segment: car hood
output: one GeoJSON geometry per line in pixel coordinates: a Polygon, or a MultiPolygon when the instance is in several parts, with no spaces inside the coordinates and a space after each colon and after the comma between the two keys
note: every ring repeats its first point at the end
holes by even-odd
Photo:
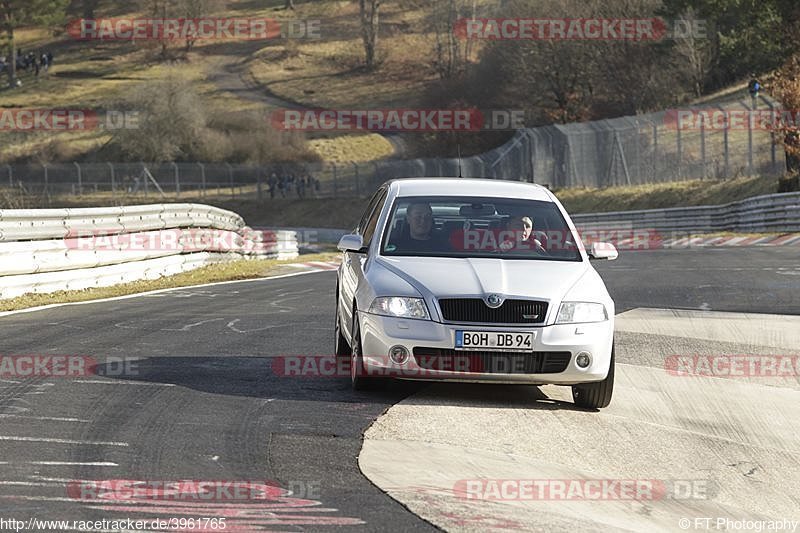
{"type": "Polygon", "coordinates": [[[546,300],[551,302],[560,301],[587,271],[589,267],[586,262],[575,262],[540,260],[516,260],[485,258],[453,258],[385,257],[381,256],[375,260],[379,271],[374,281],[377,292],[383,292],[380,286],[384,285],[383,289],[397,288],[397,281],[385,278],[399,277],[426,298],[461,297],[482,297],[494,293],[507,297],[517,297],[546,300]],[[379,281],[384,277],[385,285],[379,281]]]}

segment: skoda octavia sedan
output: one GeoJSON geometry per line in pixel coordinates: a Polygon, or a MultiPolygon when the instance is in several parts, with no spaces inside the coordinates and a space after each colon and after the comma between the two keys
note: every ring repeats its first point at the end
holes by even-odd
{"type": "Polygon", "coordinates": [[[590,409],[609,406],[614,384],[614,304],[590,260],[615,259],[618,251],[610,244],[595,242],[586,249],[563,207],[550,191],[538,185],[489,179],[419,178],[388,181],[373,195],[353,233],[342,237],[338,247],[344,254],[336,286],[335,349],[342,362],[349,361],[352,386],[358,390],[387,378],[446,381],[570,385],[576,405],[590,409]]]}

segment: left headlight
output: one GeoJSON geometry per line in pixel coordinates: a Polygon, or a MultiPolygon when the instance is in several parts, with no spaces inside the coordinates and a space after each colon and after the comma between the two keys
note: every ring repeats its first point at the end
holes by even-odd
{"type": "Polygon", "coordinates": [[[597,303],[575,302],[564,302],[560,306],[556,322],[558,324],[581,323],[601,322],[608,319],[607,313],[603,304],[597,303]]]}
{"type": "Polygon", "coordinates": [[[378,297],[372,303],[369,309],[369,313],[386,316],[416,319],[430,319],[424,300],[420,298],[398,297],[378,297]]]}

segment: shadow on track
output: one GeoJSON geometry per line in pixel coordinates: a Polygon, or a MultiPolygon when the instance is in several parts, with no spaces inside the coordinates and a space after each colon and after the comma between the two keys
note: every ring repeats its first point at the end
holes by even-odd
{"type": "Polygon", "coordinates": [[[446,406],[458,405],[464,407],[553,410],[593,411],[579,408],[570,402],[550,398],[536,386],[521,385],[439,383],[406,380],[387,379],[371,391],[352,391],[348,377],[304,377],[280,375],[273,370],[277,357],[156,357],[127,362],[124,369],[116,362],[97,364],[93,370],[96,375],[112,379],[169,384],[206,393],[277,400],[371,404],[393,404],[407,398],[406,403],[435,404],[446,406]],[[413,396],[427,388],[424,399],[416,400],[413,396]]]}

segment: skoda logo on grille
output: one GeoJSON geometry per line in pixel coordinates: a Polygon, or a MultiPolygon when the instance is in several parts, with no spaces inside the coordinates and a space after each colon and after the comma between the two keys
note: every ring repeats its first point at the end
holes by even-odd
{"type": "Polygon", "coordinates": [[[499,295],[495,294],[489,294],[486,300],[487,305],[491,308],[497,308],[501,306],[503,302],[503,298],[499,295]]]}

